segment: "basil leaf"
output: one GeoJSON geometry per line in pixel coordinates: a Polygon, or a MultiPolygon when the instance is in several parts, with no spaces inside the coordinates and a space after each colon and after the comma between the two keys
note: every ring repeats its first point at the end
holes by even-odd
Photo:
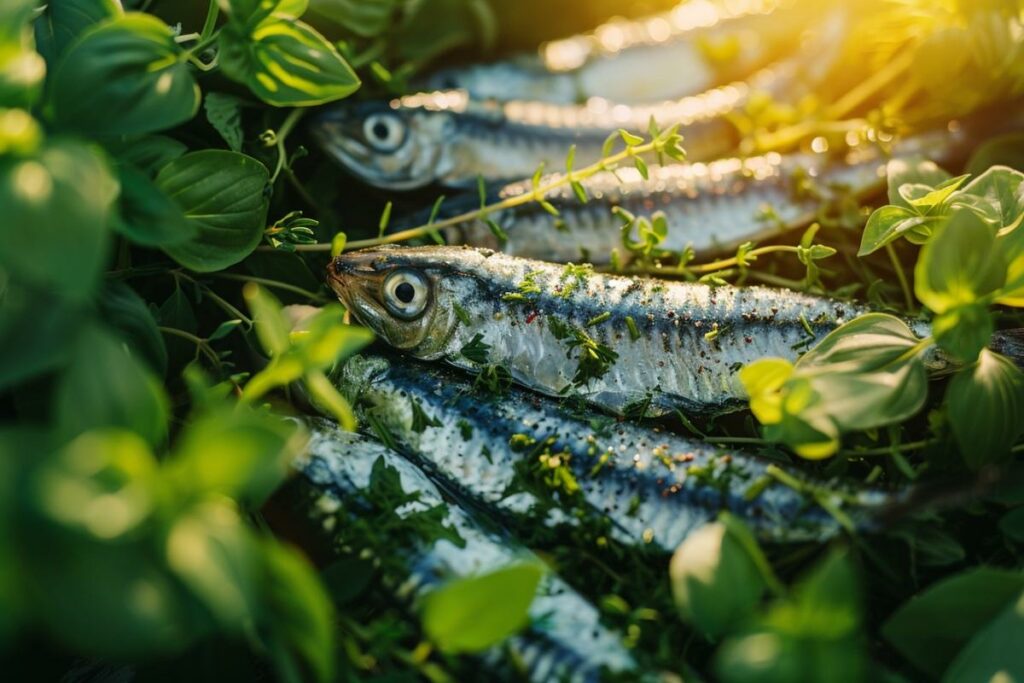
{"type": "Polygon", "coordinates": [[[918,299],[936,313],[943,313],[959,306],[972,304],[1003,286],[1006,278],[1007,265],[1001,252],[996,247],[996,230],[970,210],[960,208],[923,248],[915,270],[915,292],[918,299]]]}
{"type": "Polygon", "coordinates": [[[182,243],[164,246],[164,251],[182,265],[198,272],[210,272],[222,269],[239,262],[251,253],[260,242],[265,228],[268,207],[267,186],[269,175],[264,165],[249,156],[224,150],[205,150],[187,154],[165,166],[156,177],[156,185],[176,202],[197,231],[191,238],[182,243]]]}
{"type": "Polygon", "coordinates": [[[119,169],[121,191],[119,216],[113,222],[114,229],[137,244],[154,247],[167,246],[183,243],[195,237],[198,231],[194,223],[188,221],[179,206],[153,183],[145,174],[129,165],[122,165],[119,169]]]}
{"type": "Polygon", "coordinates": [[[52,76],[50,98],[55,121],[67,129],[93,136],[131,135],[159,131],[190,120],[198,109],[200,96],[199,89],[169,27],[150,15],[131,13],[119,19],[109,21],[86,33],[68,48],[52,76]]]}
{"type": "Polygon", "coordinates": [[[35,21],[35,37],[37,50],[51,66],[65,49],[88,29],[101,22],[123,16],[124,12],[117,0],[58,0],[47,3],[41,14],[35,21]]]}

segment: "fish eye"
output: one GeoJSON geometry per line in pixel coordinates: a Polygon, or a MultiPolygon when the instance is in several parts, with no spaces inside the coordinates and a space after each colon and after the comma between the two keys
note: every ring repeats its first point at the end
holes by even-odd
{"type": "Polygon", "coordinates": [[[377,149],[384,152],[394,151],[401,145],[405,137],[405,128],[401,120],[393,114],[386,114],[379,113],[369,115],[363,122],[363,134],[366,140],[377,149]]]}
{"type": "Polygon", "coordinates": [[[383,300],[385,305],[392,314],[401,319],[410,320],[414,319],[423,313],[426,308],[429,297],[429,286],[426,277],[417,271],[411,269],[403,268],[390,273],[385,280],[383,286],[383,300]]]}

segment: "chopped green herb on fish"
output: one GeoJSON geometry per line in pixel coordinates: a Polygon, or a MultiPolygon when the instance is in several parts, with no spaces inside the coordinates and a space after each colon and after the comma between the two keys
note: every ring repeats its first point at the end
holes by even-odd
{"type": "MultiPolygon", "coordinates": [[[[582,180],[590,199],[583,205],[568,184],[546,195],[546,200],[557,209],[562,230],[557,230],[550,214],[535,202],[489,213],[488,220],[498,223],[507,239],[501,243],[480,219],[472,219],[443,229],[447,243],[492,248],[513,255],[556,262],[578,261],[584,253],[588,262],[602,265],[611,262],[613,251],[622,245],[623,220],[612,210],[623,210],[634,216],[651,218],[658,211],[666,217],[667,233],[656,249],[678,255],[688,247],[701,257],[734,252],[743,243],[772,237],[784,231],[807,227],[823,211],[847,198],[862,200],[884,190],[886,164],[891,160],[925,158],[947,167],[959,166],[976,143],[996,127],[1019,128],[1020,120],[1003,122],[993,116],[982,116],[895,141],[884,153],[878,146],[863,144],[839,158],[827,151],[716,160],[706,164],[676,164],[651,168],[647,179],[632,167],[582,180]]],[[[533,183],[525,180],[492,189],[491,203],[533,193],[533,183]]],[[[448,218],[475,209],[477,198],[468,195],[453,198],[443,207],[448,218]]],[[[394,225],[396,230],[422,225],[427,217],[417,212],[394,225]]],[[[547,178],[545,185],[559,179],[560,173],[547,178]]]]}
{"type": "MultiPolygon", "coordinates": [[[[741,288],[624,277],[591,273],[565,297],[565,267],[466,247],[382,248],[347,253],[336,258],[329,270],[330,285],[353,314],[389,344],[421,359],[444,359],[453,365],[475,371],[479,368],[461,353],[466,344],[488,344],[488,363],[501,365],[516,382],[547,395],[579,394],[585,401],[621,415],[628,405],[650,398],[650,416],[678,410],[713,414],[742,406],[744,394],[735,376],[737,368],[764,357],[798,358],[795,345],[810,338],[819,340],[836,327],[870,310],[866,306],[834,299],[762,287],[741,288]],[[461,324],[452,311],[455,300],[470,314],[471,324],[461,324]],[[586,325],[607,313],[611,314],[599,324],[586,325]],[[529,295],[521,295],[524,281],[529,283],[529,295]]],[[[935,370],[945,369],[948,361],[936,354],[929,361],[935,370]]],[[[911,323],[921,338],[930,333],[925,323],[911,323]]]]}
{"type": "MultiPolygon", "coordinates": [[[[348,362],[337,378],[343,392],[352,397],[362,414],[386,425],[398,448],[418,459],[422,465],[462,492],[510,516],[524,515],[539,505],[552,508],[563,523],[565,506],[560,497],[579,496],[589,510],[612,523],[613,535],[625,543],[640,545],[650,542],[669,552],[691,532],[726,508],[743,517],[762,539],[776,541],[822,540],[839,532],[840,523],[800,491],[783,485],[763,483],[769,463],[742,451],[723,451],[708,444],[630,422],[613,423],[601,429],[602,416],[587,410],[568,410],[558,403],[516,388],[500,399],[482,396],[454,370],[403,361],[394,363],[386,356],[365,355],[348,362]],[[416,403],[439,415],[439,423],[419,432],[414,426],[416,403]],[[522,476],[539,477],[550,497],[521,484],[522,476]],[[473,427],[467,440],[465,425],[473,427]]],[[[804,488],[827,492],[828,500],[860,524],[871,526],[873,513],[895,499],[886,493],[808,483],[804,488]]]]}
{"type": "MultiPolygon", "coordinates": [[[[413,526],[424,515],[436,516],[434,524],[444,529],[442,536],[410,544],[407,539],[385,546],[403,559],[409,578],[395,590],[397,595],[414,595],[420,599],[449,580],[490,572],[520,561],[541,561],[511,540],[487,531],[458,504],[448,500],[422,470],[382,444],[341,430],[326,421],[316,421],[301,470],[306,478],[333,500],[330,510],[344,504],[354,516],[365,517],[370,510],[389,503],[378,495],[382,479],[389,479],[399,499],[387,510],[413,526]]],[[[554,679],[588,683],[601,680],[602,670],[631,671],[636,664],[617,636],[602,625],[597,609],[554,574],[546,574],[530,607],[531,625],[525,631],[483,654],[489,665],[508,667],[508,649],[526,668],[528,679],[540,683],[554,679]]]]}

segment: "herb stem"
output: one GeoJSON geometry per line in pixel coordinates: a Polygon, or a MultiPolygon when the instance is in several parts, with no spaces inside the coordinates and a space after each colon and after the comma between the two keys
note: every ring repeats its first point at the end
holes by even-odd
{"type": "Polygon", "coordinates": [[[889,243],[885,245],[885,249],[893,266],[902,290],[907,310],[912,314],[916,312],[916,308],[912,291],[911,290],[908,279],[900,262],[892,244],[889,243]]]}
{"type": "Polygon", "coordinates": [[[162,333],[181,338],[191,342],[219,368],[222,362],[214,350],[210,347],[208,341],[186,331],[176,328],[160,326],[158,329],[162,333]]]}
{"type": "MultiPolygon", "coordinates": [[[[491,213],[516,207],[535,201],[540,201],[552,191],[593,176],[602,171],[612,171],[620,162],[658,150],[665,143],[660,139],[655,139],[645,143],[634,145],[628,145],[624,150],[606,157],[588,166],[573,171],[571,178],[566,174],[559,174],[545,184],[537,186],[532,192],[526,192],[467,212],[425,225],[414,227],[377,238],[352,241],[346,244],[345,251],[401,242],[430,235],[430,233],[468,221],[481,218],[491,213]]],[[[296,245],[295,250],[306,252],[331,251],[331,243],[318,243],[307,245],[296,245]]]]}
{"type": "Polygon", "coordinates": [[[270,279],[252,276],[241,275],[232,273],[217,272],[215,273],[208,273],[203,276],[229,280],[247,282],[252,282],[294,293],[320,303],[326,303],[326,299],[320,295],[290,284],[270,279]]]}
{"type": "Polygon", "coordinates": [[[199,37],[201,43],[209,39],[213,34],[219,15],[219,0],[210,0],[207,14],[202,31],[199,37]]]}
{"type": "Polygon", "coordinates": [[[278,157],[274,172],[271,176],[269,181],[272,186],[275,183],[282,170],[285,166],[287,155],[285,144],[287,138],[295,126],[305,114],[305,108],[294,108],[289,113],[275,134],[275,143],[278,153],[278,157]]]}

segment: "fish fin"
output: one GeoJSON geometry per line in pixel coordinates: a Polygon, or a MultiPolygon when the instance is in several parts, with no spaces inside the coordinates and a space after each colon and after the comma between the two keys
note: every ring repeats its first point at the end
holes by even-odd
{"type": "Polygon", "coordinates": [[[1001,354],[1009,358],[1019,367],[1024,368],[1024,328],[997,331],[993,336],[990,346],[991,350],[1001,354]]]}

